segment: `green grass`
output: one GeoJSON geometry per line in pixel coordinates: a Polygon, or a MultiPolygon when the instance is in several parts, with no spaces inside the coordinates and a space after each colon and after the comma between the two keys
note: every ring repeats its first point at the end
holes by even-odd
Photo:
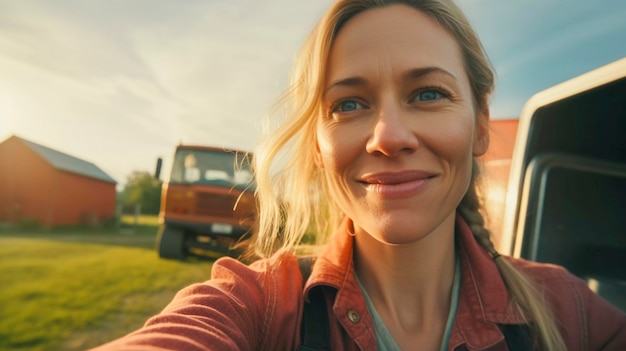
{"type": "Polygon", "coordinates": [[[158,226],[159,224],[158,217],[151,215],[141,215],[136,217],[133,215],[121,215],[121,223],[125,225],[133,225],[138,224],[136,225],[158,226]]]}
{"type": "Polygon", "coordinates": [[[161,310],[180,288],[194,282],[204,281],[209,278],[211,262],[202,260],[182,262],[159,259],[153,247],[156,227],[152,226],[152,232],[132,232],[132,226],[119,231],[95,230],[91,231],[66,229],[64,233],[56,229],[48,232],[13,233],[5,231],[0,232],[0,350],[32,351],[45,350],[83,350],[121,336],[141,326],[147,318],[161,310]]]}

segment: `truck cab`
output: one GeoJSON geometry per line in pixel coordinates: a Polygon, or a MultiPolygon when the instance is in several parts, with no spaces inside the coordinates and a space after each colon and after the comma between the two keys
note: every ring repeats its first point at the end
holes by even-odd
{"type": "Polygon", "coordinates": [[[157,248],[160,258],[183,259],[188,255],[217,256],[236,253],[233,246],[246,235],[253,224],[256,213],[256,205],[252,175],[249,165],[249,155],[243,152],[206,146],[190,145],[180,145],[176,147],[169,179],[163,183],[159,216],[160,227],[157,237],[157,248]]]}
{"type": "Polygon", "coordinates": [[[539,93],[528,101],[521,114],[511,161],[501,234],[498,245],[500,252],[535,261],[559,264],[586,281],[592,289],[626,312],[626,57],[539,93]]]}

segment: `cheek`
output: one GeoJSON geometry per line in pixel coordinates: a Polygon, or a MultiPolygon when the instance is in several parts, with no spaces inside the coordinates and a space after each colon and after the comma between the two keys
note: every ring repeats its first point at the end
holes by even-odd
{"type": "Polygon", "coordinates": [[[474,125],[473,118],[469,117],[461,119],[456,118],[451,119],[446,123],[439,123],[431,129],[434,132],[430,134],[435,138],[430,140],[437,145],[434,149],[436,149],[440,156],[450,161],[464,160],[470,158],[471,160],[473,143],[474,125]]]}
{"type": "Polygon", "coordinates": [[[317,140],[318,166],[319,166],[325,169],[332,168],[334,163],[333,158],[333,154],[336,147],[335,143],[330,137],[328,132],[323,127],[317,126],[317,140]]]}
{"type": "Polygon", "coordinates": [[[448,141],[446,144],[446,149],[449,166],[459,187],[458,190],[461,197],[466,192],[470,182],[472,170],[473,150],[474,133],[475,127],[473,119],[468,117],[465,123],[459,123],[448,128],[448,141]]]}
{"type": "Polygon", "coordinates": [[[318,127],[318,139],[317,143],[318,151],[318,165],[321,169],[325,181],[330,191],[336,195],[340,194],[341,174],[342,174],[345,162],[341,156],[341,152],[339,152],[342,148],[341,146],[328,130],[321,130],[318,127]]]}
{"type": "Polygon", "coordinates": [[[330,126],[317,126],[317,145],[318,149],[320,166],[324,168],[328,176],[331,176],[335,173],[339,173],[348,161],[346,155],[350,145],[346,142],[347,138],[341,138],[337,129],[330,126]]]}

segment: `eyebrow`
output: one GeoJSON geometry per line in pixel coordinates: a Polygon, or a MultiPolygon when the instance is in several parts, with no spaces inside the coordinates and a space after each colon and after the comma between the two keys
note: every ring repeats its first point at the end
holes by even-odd
{"type": "Polygon", "coordinates": [[[422,68],[418,68],[409,70],[402,75],[403,80],[410,80],[420,78],[427,75],[435,73],[443,74],[448,76],[454,79],[454,80],[458,80],[456,76],[450,72],[442,68],[438,67],[426,67],[422,68]]]}
{"type": "MultiPolygon", "coordinates": [[[[437,73],[446,75],[456,80],[458,80],[456,76],[450,72],[442,68],[432,66],[434,67],[424,67],[412,69],[408,70],[402,74],[402,79],[405,81],[415,80],[428,75],[437,73]]],[[[367,79],[359,76],[355,76],[337,80],[333,82],[324,90],[324,95],[331,89],[335,87],[341,86],[345,87],[356,86],[362,86],[367,84],[367,79]]]]}
{"type": "Polygon", "coordinates": [[[363,77],[355,76],[356,77],[351,77],[343,79],[340,79],[333,82],[327,87],[324,90],[324,94],[325,94],[330,90],[336,87],[362,86],[367,84],[367,80],[363,77]]]}

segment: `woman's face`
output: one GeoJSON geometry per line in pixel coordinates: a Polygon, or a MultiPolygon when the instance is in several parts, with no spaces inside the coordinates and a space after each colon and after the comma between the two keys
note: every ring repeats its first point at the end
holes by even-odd
{"type": "Polygon", "coordinates": [[[353,221],[356,234],[366,232],[384,243],[401,244],[414,242],[443,226],[453,228],[455,210],[467,189],[470,181],[472,156],[483,154],[488,145],[484,124],[477,125],[470,87],[460,50],[454,38],[435,21],[421,12],[404,5],[394,5],[363,12],[349,20],[340,31],[331,48],[322,103],[323,112],[318,123],[318,165],[323,168],[333,198],[353,221]]]}

